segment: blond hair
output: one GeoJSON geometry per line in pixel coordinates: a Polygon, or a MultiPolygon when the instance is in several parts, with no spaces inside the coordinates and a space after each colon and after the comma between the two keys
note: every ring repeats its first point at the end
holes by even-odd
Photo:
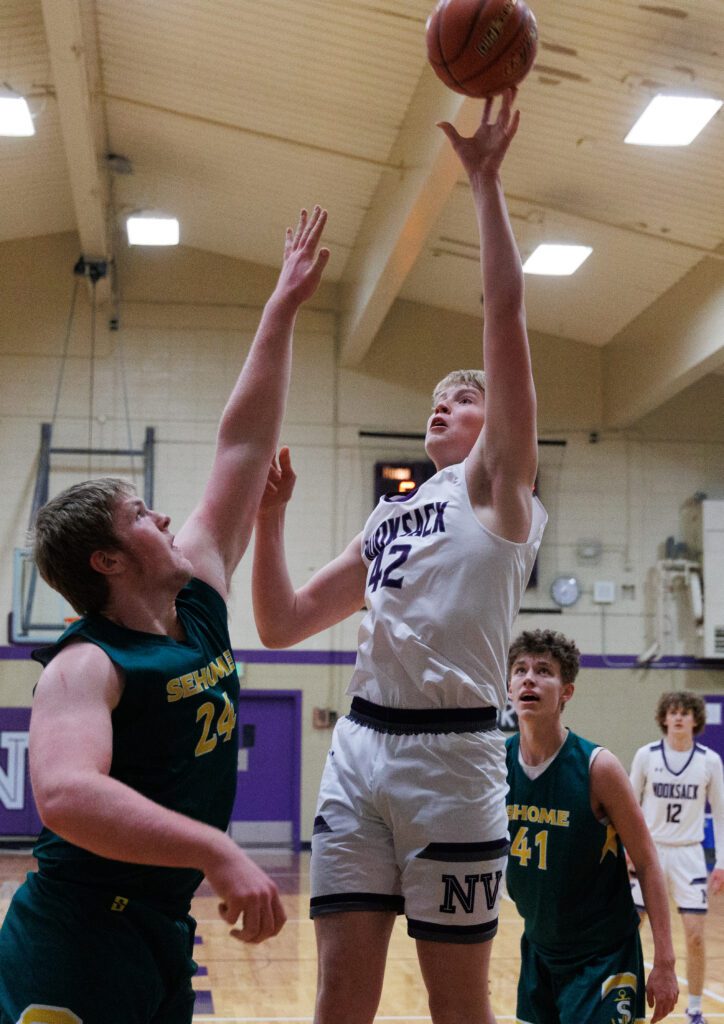
{"type": "Polygon", "coordinates": [[[474,387],[484,394],[486,387],[486,377],[484,371],[476,369],[470,369],[466,370],[457,370],[453,371],[444,377],[435,387],[432,396],[433,408],[437,403],[441,394],[450,388],[460,385],[469,385],[474,387]]]}

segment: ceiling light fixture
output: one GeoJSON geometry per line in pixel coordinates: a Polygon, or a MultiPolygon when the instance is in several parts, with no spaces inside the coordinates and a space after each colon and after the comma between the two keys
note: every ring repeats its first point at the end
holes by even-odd
{"type": "Polygon", "coordinates": [[[551,244],[545,243],[539,245],[524,263],[523,270],[526,274],[557,276],[568,276],[574,273],[592,253],[592,248],[587,246],[564,244],[551,244]]]}
{"type": "Polygon", "coordinates": [[[179,245],[179,223],[177,219],[156,214],[140,213],[128,217],[126,223],[129,245],[164,246],[179,245]]]}
{"type": "Polygon", "coordinates": [[[641,116],[631,129],[624,140],[626,144],[656,146],[682,146],[689,145],[722,106],[722,101],[710,98],[659,94],[649,104],[641,116]]]}
{"type": "Polygon", "coordinates": [[[6,86],[0,88],[0,136],[27,137],[35,134],[35,129],[28,105],[25,99],[6,86]]]}

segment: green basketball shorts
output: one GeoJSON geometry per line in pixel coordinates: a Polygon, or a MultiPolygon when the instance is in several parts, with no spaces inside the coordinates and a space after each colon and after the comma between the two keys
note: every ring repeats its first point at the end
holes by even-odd
{"type": "MultiPolygon", "coordinates": [[[[643,958],[638,930],[613,950],[564,962],[546,956],[523,936],[521,940],[521,963],[517,999],[516,1024],[632,1024],[645,1021],[645,980],[643,958]]],[[[575,936],[571,936],[571,948],[575,950],[575,936]]]]}
{"type": "Polygon", "coordinates": [[[192,918],[172,918],[138,901],[31,874],[14,896],[0,931],[0,1024],[191,1024],[194,996],[190,980],[197,967],[192,958],[195,923],[192,918]]]}

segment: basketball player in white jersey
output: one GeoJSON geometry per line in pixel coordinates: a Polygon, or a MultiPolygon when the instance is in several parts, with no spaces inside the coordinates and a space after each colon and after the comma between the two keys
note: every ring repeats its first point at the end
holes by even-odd
{"type": "Polygon", "coordinates": [[[479,225],[485,314],[482,351],[488,382],[479,371],[456,371],[436,386],[425,446],[438,472],[415,492],[398,500],[383,498],[362,531],[339,556],[296,591],[287,571],[283,541],[285,508],[295,484],[288,449],[282,449],[257,518],[253,586],[256,620],[262,642],[273,647],[288,647],[366,607],[355,669],[348,691],[353,697],[351,713],[338,722],[322,780],[312,845],[312,907],[318,951],[317,1024],[371,1024],[381,995],[388,946],[396,914],[405,913],[417,951],[434,1024],[495,1024],[488,993],[488,968],[508,847],[504,742],[496,726],[496,711],[505,704],[509,636],[539,545],[547,514],[532,493],[537,467],[536,406],[524,312],[522,269],[506,208],[498,170],[519,123],[508,91],[494,120],[488,100],[476,134],[463,139],[450,124],[441,125],[468,173],[479,225]]]}
{"type": "MultiPolygon", "coordinates": [[[[705,728],[705,702],[691,691],[664,693],[658,703],[655,718],[664,735],[663,739],[638,749],[632,764],[631,781],[655,843],[670,892],[680,912],[686,940],[689,999],[687,1014],[690,1024],[707,1024],[701,1010],[705,971],[704,925],[709,893],[717,894],[724,890],[724,780],[721,757],[694,739],[705,728]],[[712,811],[717,859],[709,883],[702,845],[707,800],[712,811]]],[[[635,905],[644,918],[643,901],[638,880],[633,876],[632,891],[635,905]]]]}

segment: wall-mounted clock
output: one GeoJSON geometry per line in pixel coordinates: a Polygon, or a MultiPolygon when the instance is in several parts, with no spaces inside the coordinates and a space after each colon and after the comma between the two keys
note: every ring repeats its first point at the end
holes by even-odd
{"type": "Polygon", "coordinates": [[[579,598],[581,593],[581,589],[579,581],[575,577],[568,575],[563,575],[556,578],[552,583],[550,589],[550,593],[555,603],[562,607],[568,607],[576,603],[579,598]]]}

